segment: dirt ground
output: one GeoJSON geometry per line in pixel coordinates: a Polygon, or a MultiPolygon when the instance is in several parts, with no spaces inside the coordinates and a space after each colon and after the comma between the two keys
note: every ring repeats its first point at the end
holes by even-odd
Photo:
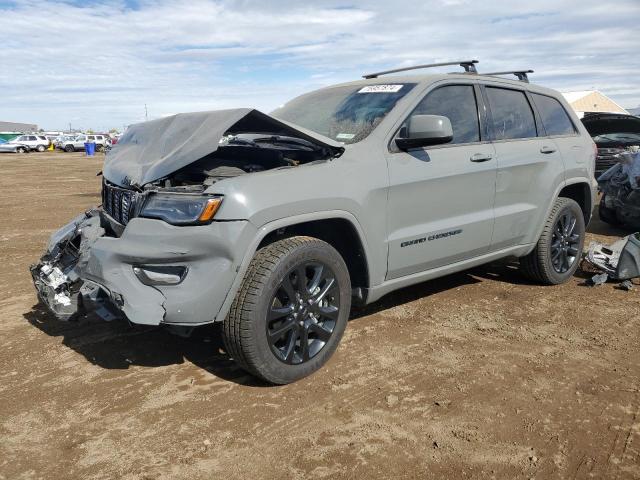
{"type": "MultiPolygon", "coordinates": [[[[87,321],[59,323],[38,306],[27,267],[39,257],[50,233],[87,207],[99,203],[101,157],[90,159],[81,154],[0,155],[0,475],[0,479],[211,479],[362,478],[463,479],[640,478],[640,286],[628,293],[611,284],[590,289],[579,276],[560,287],[541,287],[524,281],[510,262],[500,262],[395,292],[363,311],[354,312],[341,346],[329,364],[316,374],[291,386],[265,386],[242,372],[224,355],[216,329],[205,329],[189,340],[173,336],[161,329],[139,330],[120,322],[87,321]]],[[[588,237],[609,241],[623,234],[594,219],[588,237]]]]}

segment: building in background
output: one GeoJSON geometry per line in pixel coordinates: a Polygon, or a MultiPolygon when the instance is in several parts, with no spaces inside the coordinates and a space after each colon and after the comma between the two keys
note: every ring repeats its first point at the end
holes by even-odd
{"type": "Polygon", "coordinates": [[[581,119],[585,113],[593,112],[628,114],[630,113],[600,91],[594,90],[589,91],[585,91],[563,92],[564,97],[576,112],[581,119]]]}
{"type": "Polygon", "coordinates": [[[8,140],[22,133],[26,133],[37,132],[38,128],[37,124],[30,124],[0,121],[0,139],[4,140],[8,140]]]}

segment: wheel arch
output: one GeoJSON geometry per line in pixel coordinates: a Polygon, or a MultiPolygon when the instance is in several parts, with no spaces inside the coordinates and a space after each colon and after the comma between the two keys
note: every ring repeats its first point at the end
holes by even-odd
{"type": "Polygon", "coordinates": [[[590,185],[585,181],[578,179],[574,182],[565,184],[555,197],[563,197],[572,199],[579,205],[583,213],[585,224],[587,226],[591,218],[594,205],[592,191],[590,185]]]}
{"type": "Polygon", "coordinates": [[[221,308],[214,321],[222,321],[227,314],[244,278],[250,263],[258,249],[283,238],[299,235],[311,236],[325,241],[334,247],[341,255],[345,261],[351,278],[353,295],[355,303],[366,303],[365,295],[370,285],[371,257],[363,230],[355,217],[349,212],[336,210],[299,215],[280,219],[269,222],[257,229],[255,237],[250,245],[237,269],[237,274],[221,308]]]}
{"type": "Polygon", "coordinates": [[[562,197],[570,198],[574,200],[579,204],[584,216],[585,224],[585,229],[591,219],[595,198],[595,194],[589,181],[586,177],[576,177],[563,182],[558,183],[550,198],[540,224],[532,241],[529,245],[529,248],[525,255],[531,252],[535,247],[535,245],[543,231],[545,221],[551,212],[557,198],[562,197]]]}
{"type": "Polygon", "coordinates": [[[367,263],[367,256],[358,230],[350,220],[342,217],[333,217],[299,222],[272,230],[262,238],[257,250],[275,241],[292,236],[308,236],[320,239],[332,245],[341,255],[348,267],[353,289],[369,287],[369,269],[367,263]]]}

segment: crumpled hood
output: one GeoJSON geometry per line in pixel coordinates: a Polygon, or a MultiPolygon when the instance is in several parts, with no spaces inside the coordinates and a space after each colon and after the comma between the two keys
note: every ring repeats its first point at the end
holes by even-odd
{"type": "Polygon", "coordinates": [[[339,156],[344,150],[342,144],[316,133],[290,123],[282,121],[254,109],[235,109],[177,114],[169,117],[131,125],[123,136],[106,156],[103,172],[106,179],[121,186],[133,185],[140,186],[162,178],[216,151],[224,134],[255,133],[295,136],[311,142],[330,151],[335,156],[339,156]]]}
{"type": "Polygon", "coordinates": [[[612,133],[640,133],[640,117],[623,114],[599,113],[588,114],[583,117],[582,122],[591,136],[604,135],[612,133]]]}

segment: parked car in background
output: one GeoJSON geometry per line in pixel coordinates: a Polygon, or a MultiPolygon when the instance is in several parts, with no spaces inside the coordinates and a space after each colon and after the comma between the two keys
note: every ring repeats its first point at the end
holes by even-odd
{"type": "Polygon", "coordinates": [[[49,140],[45,137],[41,135],[33,134],[29,134],[25,135],[21,135],[7,143],[12,144],[17,144],[21,145],[26,146],[31,150],[35,150],[41,152],[45,151],[49,145],[49,140]]]}
{"type": "Polygon", "coordinates": [[[75,151],[74,143],[77,135],[63,135],[58,137],[57,137],[54,143],[55,148],[58,149],[68,151],[75,151]]]}
{"type": "Polygon", "coordinates": [[[0,153],[26,153],[31,150],[27,145],[11,142],[4,142],[0,144],[0,153]]]}
{"type": "Polygon", "coordinates": [[[84,143],[92,142],[96,144],[96,150],[99,151],[103,150],[106,145],[111,145],[111,141],[108,135],[100,134],[82,134],[75,137],[68,137],[56,147],[69,152],[71,152],[84,150],[84,143]]]}
{"type": "Polygon", "coordinates": [[[640,117],[631,115],[606,113],[593,113],[584,115],[582,122],[598,147],[595,172],[596,178],[620,161],[620,155],[630,151],[632,148],[640,146],[640,117]]]}

